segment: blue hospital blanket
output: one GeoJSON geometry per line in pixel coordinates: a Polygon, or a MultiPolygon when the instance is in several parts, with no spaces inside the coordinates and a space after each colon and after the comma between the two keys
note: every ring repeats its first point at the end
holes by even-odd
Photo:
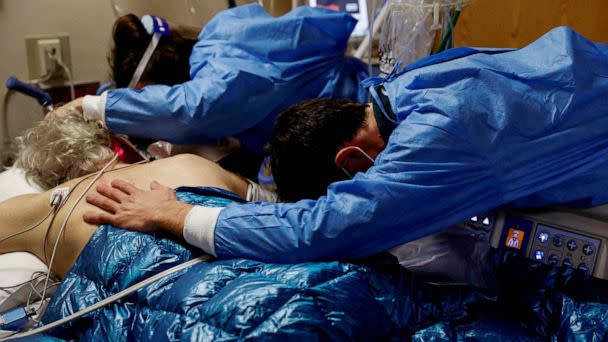
{"type": "MultiPolygon", "coordinates": [[[[608,304],[578,302],[560,293],[554,286],[541,285],[542,290],[529,292],[525,297],[531,299],[545,298],[532,311],[520,306],[519,310],[529,312],[522,324],[497,297],[466,286],[441,286],[423,283],[388,256],[376,256],[357,263],[347,263],[334,261],[297,264],[270,264],[243,259],[225,260],[199,264],[178,272],[142,289],[122,300],[51,331],[47,339],[135,341],[287,340],[335,340],[370,339],[427,341],[431,340],[452,341],[472,338],[483,340],[499,338],[516,341],[535,340],[543,336],[553,339],[576,339],[588,341],[599,341],[608,339],[608,304]],[[530,317],[544,317],[548,319],[530,320],[530,317]]],[[[96,231],[53,297],[42,322],[49,323],[85,308],[155,274],[198,256],[198,251],[159,235],[148,235],[103,225],[96,231]]],[[[241,199],[222,190],[207,188],[179,188],[177,193],[180,200],[199,205],[222,206],[241,199]]],[[[545,265],[535,265],[543,271],[555,271],[545,265]]]]}

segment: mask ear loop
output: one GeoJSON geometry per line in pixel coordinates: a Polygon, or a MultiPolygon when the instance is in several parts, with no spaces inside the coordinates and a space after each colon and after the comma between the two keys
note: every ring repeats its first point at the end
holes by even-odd
{"type": "MultiPolygon", "coordinates": [[[[375,160],[361,148],[357,146],[351,146],[356,149],[360,152],[370,161],[372,166],[375,165],[375,160]]],[[[353,178],[353,175],[349,172],[348,172],[344,166],[344,162],[340,167],[343,172],[351,179],[353,178]]]]}

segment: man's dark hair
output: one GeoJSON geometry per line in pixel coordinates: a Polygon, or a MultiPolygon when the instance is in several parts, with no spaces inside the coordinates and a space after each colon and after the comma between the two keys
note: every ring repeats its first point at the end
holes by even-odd
{"type": "Polygon", "coordinates": [[[364,126],[366,118],[366,104],[336,99],[315,99],[305,101],[287,108],[278,116],[268,150],[271,160],[271,167],[280,200],[290,202],[302,199],[315,199],[325,194],[328,186],[333,182],[345,179],[346,175],[334,163],[336,153],[345,142],[354,138],[360,128],[364,126]]]}
{"type": "MultiPolygon", "coordinates": [[[[113,30],[113,38],[114,46],[110,53],[108,59],[112,72],[112,78],[118,88],[127,87],[152,37],[145,29],[139,18],[131,13],[116,19],[113,30]]],[[[182,83],[190,80],[189,69],[189,58],[196,40],[183,38],[179,32],[172,30],[171,36],[163,36],[150,59],[140,81],[149,82],[154,84],[173,85],[182,83]]]]}

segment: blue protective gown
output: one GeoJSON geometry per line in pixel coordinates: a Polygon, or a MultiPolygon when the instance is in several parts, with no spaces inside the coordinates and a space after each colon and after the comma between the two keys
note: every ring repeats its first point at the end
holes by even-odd
{"type": "Polygon", "coordinates": [[[391,135],[386,148],[377,158],[375,166],[349,180],[331,184],[326,195],[317,200],[305,200],[292,204],[232,204],[221,211],[216,224],[215,251],[220,258],[239,256],[274,262],[290,262],[327,258],[354,258],[386,250],[399,244],[438,232],[475,215],[506,204],[518,206],[538,206],[558,203],[596,205],[608,202],[608,47],[588,40],[567,28],[557,28],[520,50],[473,49],[467,48],[456,49],[422,60],[384,82],[392,110],[400,122],[391,135]]]}
{"type": "Polygon", "coordinates": [[[171,87],[160,85],[146,86],[142,90],[120,89],[109,91],[106,103],[106,124],[111,131],[137,137],[148,137],[183,144],[205,143],[212,139],[239,134],[245,144],[258,152],[269,138],[276,116],[285,107],[309,98],[326,97],[365,100],[367,92],[358,85],[367,75],[366,66],[358,60],[343,55],[350,35],[357,21],[346,13],[317,8],[300,7],[281,17],[273,18],[257,3],[224,11],[215,16],[202,31],[190,57],[191,81],[171,87]]]}

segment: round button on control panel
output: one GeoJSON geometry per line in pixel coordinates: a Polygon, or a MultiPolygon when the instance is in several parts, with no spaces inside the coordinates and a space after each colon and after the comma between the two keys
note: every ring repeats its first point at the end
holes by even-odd
{"type": "Polygon", "coordinates": [[[586,255],[590,255],[593,254],[594,250],[592,245],[588,244],[585,244],[582,249],[584,254],[586,255]]]}
{"type": "Polygon", "coordinates": [[[559,236],[555,236],[553,239],[553,245],[557,247],[561,247],[563,243],[562,238],[559,236]]]}
{"type": "Polygon", "coordinates": [[[558,255],[554,254],[551,254],[548,259],[548,263],[551,265],[558,265],[559,261],[560,261],[558,255]]]}
{"type": "Polygon", "coordinates": [[[538,235],[538,240],[543,244],[547,242],[549,238],[549,234],[546,232],[540,232],[538,235]]]}

